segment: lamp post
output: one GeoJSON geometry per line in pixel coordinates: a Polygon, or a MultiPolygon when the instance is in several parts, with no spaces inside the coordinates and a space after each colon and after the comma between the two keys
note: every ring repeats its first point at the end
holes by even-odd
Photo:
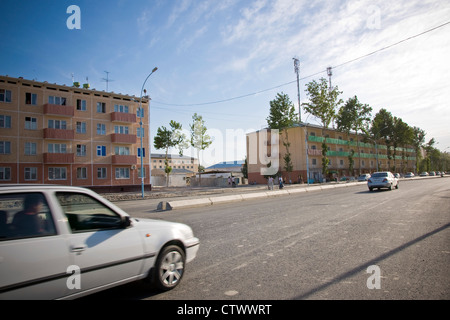
{"type": "MultiPolygon", "coordinates": [[[[140,154],[140,162],[141,168],[140,172],[141,178],[141,184],[142,198],[144,198],[144,177],[143,170],[144,172],[143,159],[143,134],[142,127],[143,123],[142,98],[143,93],[145,84],[150,76],[156,71],[157,71],[157,67],[155,67],[152,71],[147,77],[144,82],[141,89],[139,108],[140,114],[140,143],[141,147],[140,154]]],[[[150,183],[151,181],[151,162],[149,166],[150,170],[149,172],[150,176],[150,183]]],[[[148,133],[150,139],[150,117],[149,119],[149,126],[148,133]]],[[[151,160],[151,154],[149,151],[149,156],[151,160]]],[[[149,110],[150,108],[150,102],[149,104],[149,110]]]]}

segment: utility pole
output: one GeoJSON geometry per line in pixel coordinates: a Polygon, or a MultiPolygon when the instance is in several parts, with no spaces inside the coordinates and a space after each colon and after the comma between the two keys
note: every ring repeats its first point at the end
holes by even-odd
{"type": "MultiPolygon", "coordinates": [[[[329,94],[331,94],[332,90],[331,81],[332,71],[332,67],[327,67],[327,74],[329,77],[329,94]]],[[[334,124],[334,120],[332,120],[332,125],[333,129],[335,128],[334,124]]]]}
{"type": "Polygon", "coordinates": [[[297,76],[297,84],[298,96],[299,114],[299,123],[301,123],[301,113],[300,96],[300,91],[299,80],[299,76],[300,62],[298,58],[293,58],[294,62],[294,70],[297,76]]]}

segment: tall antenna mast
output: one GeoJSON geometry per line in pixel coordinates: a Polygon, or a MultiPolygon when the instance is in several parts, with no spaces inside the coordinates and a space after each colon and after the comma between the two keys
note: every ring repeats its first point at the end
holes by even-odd
{"type": "Polygon", "coordinates": [[[111,73],[107,71],[103,71],[107,74],[107,77],[106,78],[102,78],[102,81],[106,82],[106,90],[108,93],[108,86],[109,82],[111,82],[115,80],[110,80],[109,77],[109,73],[111,73]]]}
{"type": "Polygon", "coordinates": [[[331,82],[331,77],[333,73],[332,72],[332,67],[328,67],[327,69],[327,73],[329,77],[329,91],[333,90],[332,89],[331,82]]]}
{"type": "Polygon", "coordinates": [[[297,75],[297,82],[298,96],[299,114],[299,123],[301,123],[301,113],[300,96],[300,91],[299,80],[300,62],[298,58],[293,58],[294,62],[294,70],[297,75]]]}

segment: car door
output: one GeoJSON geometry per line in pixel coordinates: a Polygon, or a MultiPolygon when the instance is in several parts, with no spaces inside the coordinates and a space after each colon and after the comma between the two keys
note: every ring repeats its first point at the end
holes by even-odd
{"type": "Polygon", "coordinates": [[[0,210],[1,214],[0,233],[0,299],[53,299],[65,296],[68,291],[66,283],[68,275],[67,270],[69,264],[69,256],[64,236],[55,224],[56,218],[48,205],[47,199],[43,193],[39,192],[31,193],[14,193],[0,194],[0,210]],[[39,222],[39,231],[33,231],[24,227],[24,220],[20,223],[16,221],[25,212],[24,208],[31,198],[38,199],[41,205],[35,212],[39,222]]]}
{"type": "Polygon", "coordinates": [[[68,220],[72,233],[68,237],[68,247],[73,265],[79,268],[80,281],[79,286],[72,289],[74,294],[107,285],[114,284],[133,279],[141,272],[143,261],[143,244],[138,232],[135,227],[124,227],[122,217],[111,208],[91,195],[75,192],[57,192],[56,196],[68,220]]]}

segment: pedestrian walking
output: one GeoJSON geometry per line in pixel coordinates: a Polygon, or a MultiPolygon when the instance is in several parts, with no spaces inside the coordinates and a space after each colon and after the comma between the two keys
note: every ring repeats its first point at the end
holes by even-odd
{"type": "Polygon", "coordinates": [[[273,177],[269,177],[268,182],[269,186],[268,187],[269,190],[273,190],[274,182],[273,177]]]}

